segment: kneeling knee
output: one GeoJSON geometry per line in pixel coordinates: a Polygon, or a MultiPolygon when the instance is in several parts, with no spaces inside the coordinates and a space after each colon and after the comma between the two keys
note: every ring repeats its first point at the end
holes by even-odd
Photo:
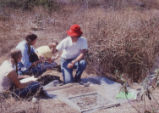
{"type": "Polygon", "coordinates": [[[85,60],[81,60],[80,63],[80,65],[84,68],[86,68],[87,64],[85,60]]]}

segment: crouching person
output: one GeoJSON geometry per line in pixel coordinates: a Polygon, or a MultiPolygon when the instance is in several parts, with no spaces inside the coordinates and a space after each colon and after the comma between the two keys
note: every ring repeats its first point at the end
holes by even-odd
{"type": "Polygon", "coordinates": [[[54,61],[57,55],[55,57],[55,54],[54,54],[56,50],[56,47],[58,43],[57,42],[53,42],[48,45],[44,45],[37,48],[36,51],[39,58],[43,60],[41,61],[43,61],[46,68],[51,68],[49,69],[56,68],[57,67],[57,63],[55,62],[54,61]]]}
{"type": "Polygon", "coordinates": [[[0,67],[0,92],[6,91],[11,89],[10,88],[13,86],[16,87],[12,90],[17,96],[22,97],[24,97],[32,95],[36,93],[40,88],[40,84],[38,82],[34,81],[27,82],[25,83],[21,83],[20,81],[21,77],[20,79],[17,73],[17,65],[19,61],[20,63],[22,56],[21,51],[17,49],[15,49],[11,51],[10,55],[10,59],[3,62],[0,67]]]}
{"type": "Polygon", "coordinates": [[[79,25],[75,24],[76,25],[72,25],[68,32],[67,31],[68,36],[58,44],[56,48],[58,51],[62,51],[61,60],[61,71],[62,69],[64,83],[69,83],[74,81],[75,82],[79,82],[82,74],[86,67],[86,60],[85,62],[84,57],[88,49],[87,41],[86,39],[82,37],[82,32],[79,25]],[[74,78],[72,74],[74,68],[75,70],[76,68],[76,73],[74,78]]]}
{"type": "Polygon", "coordinates": [[[58,43],[57,42],[53,42],[48,45],[41,46],[36,49],[38,57],[44,59],[46,61],[53,62],[54,58],[53,60],[54,57],[53,57],[56,50],[56,47],[58,43]]]}

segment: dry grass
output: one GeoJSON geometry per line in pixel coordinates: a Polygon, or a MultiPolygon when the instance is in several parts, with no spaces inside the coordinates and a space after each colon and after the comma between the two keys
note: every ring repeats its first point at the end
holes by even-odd
{"type": "MultiPolygon", "coordinates": [[[[159,39],[158,41],[159,32],[158,28],[159,24],[159,9],[158,0],[134,0],[130,2],[129,0],[118,0],[118,2],[115,0],[83,0],[83,2],[74,0],[59,0],[62,7],[62,9],[56,11],[50,12],[46,12],[49,10],[38,7],[33,7],[31,11],[23,11],[19,9],[6,8],[0,11],[0,57],[4,56],[21,40],[30,32],[34,32],[38,35],[39,39],[36,47],[41,45],[48,44],[51,40],[56,40],[60,41],[62,39],[66,36],[66,31],[69,27],[71,25],[76,23],[81,25],[84,35],[88,39],[89,49],[89,54],[87,57],[88,62],[88,66],[87,71],[90,73],[96,73],[100,75],[107,75],[107,73],[112,73],[113,77],[117,79],[120,78],[119,76],[123,75],[131,81],[140,81],[144,78],[151,68],[155,60],[155,56],[158,54],[159,50],[159,39]]],[[[9,106],[14,104],[14,102],[18,104],[20,102],[14,101],[12,104],[12,100],[7,100],[10,102],[5,102],[4,106],[8,105],[9,106]]],[[[0,109],[0,113],[4,113],[4,110],[8,112],[5,107],[5,109],[0,109]]],[[[27,113],[31,113],[29,110],[27,113]]]]}
{"type": "Polygon", "coordinates": [[[133,2],[129,2],[128,0],[120,0],[120,2],[111,1],[107,0],[93,2],[88,0],[88,2],[82,2],[79,6],[75,1],[70,1],[69,5],[73,5],[70,7],[63,4],[63,9],[53,12],[46,13],[47,11],[40,7],[36,7],[31,11],[23,11],[17,10],[7,9],[1,13],[0,18],[0,35],[1,53],[6,54],[12,48],[30,32],[36,33],[39,37],[39,41],[37,46],[45,44],[53,40],[60,40],[66,36],[66,31],[69,27],[71,25],[75,23],[80,24],[83,30],[84,34],[88,39],[89,45],[89,54],[88,58],[89,68],[92,69],[91,73],[95,72],[101,75],[106,75],[106,73],[118,74],[119,75],[123,74],[129,78],[133,81],[141,81],[146,75],[154,62],[154,58],[158,52],[159,43],[157,39],[158,33],[159,18],[157,5],[158,1],[150,2],[145,0],[141,1],[137,0],[133,2]],[[119,10],[112,10],[112,7],[117,8],[115,4],[119,4],[125,6],[119,10]],[[104,7],[106,3],[111,7],[108,8],[104,7]],[[136,4],[144,4],[144,7],[136,4]],[[88,5],[92,6],[89,9],[88,5]],[[138,7],[137,10],[134,6],[138,7]],[[147,4],[151,6],[145,5],[147,4]]]}
{"type": "Polygon", "coordinates": [[[33,103],[29,101],[23,100],[17,100],[14,98],[10,97],[7,99],[6,99],[1,96],[0,99],[0,113],[12,113],[10,112],[15,113],[38,113],[39,108],[37,107],[39,106],[38,103],[33,103]]]}
{"type": "Polygon", "coordinates": [[[102,110],[97,112],[102,113],[159,113],[159,104],[158,100],[159,96],[158,97],[159,90],[155,90],[157,91],[154,91],[152,96],[152,100],[150,100],[146,97],[148,96],[145,96],[144,100],[140,101],[136,101],[123,104],[121,106],[113,108],[102,110]]]}
{"type": "Polygon", "coordinates": [[[94,67],[96,65],[95,69],[101,74],[105,75],[107,72],[110,73],[114,73],[118,72],[122,74],[122,73],[126,73],[125,74],[134,81],[142,80],[144,78],[154,62],[155,58],[155,57],[159,51],[158,49],[159,45],[158,38],[158,33],[159,17],[157,14],[157,10],[146,11],[142,12],[130,10],[125,11],[111,12],[110,12],[100,15],[100,13],[94,14],[97,16],[90,23],[91,26],[89,30],[90,36],[89,34],[90,54],[89,60],[92,61],[94,67]],[[92,24],[95,23],[94,25],[92,24]],[[95,59],[97,60],[92,60],[95,59]]]}

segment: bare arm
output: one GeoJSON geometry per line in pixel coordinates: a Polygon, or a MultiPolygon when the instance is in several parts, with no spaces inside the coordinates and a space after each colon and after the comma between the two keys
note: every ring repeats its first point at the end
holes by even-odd
{"type": "Polygon", "coordinates": [[[60,58],[60,57],[62,53],[62,51],[59,51],[57,50],[52,53],[56,55],[52,57],[53,62],[54,61],[60,58]]]}
{"type": "Polygon", "coordinates": [[[24,83],[20,83],[20,81],[19,81],[17,73],[14,71],[13,71],[9,73],[8,76],[11,81],[15,84],[17,88],[24,88],[31,82],[26,83],[22,84],[24,83]]]}
{"type": "Polygon", "coordinates": [[[81,50],[81,52],[79,56],[71,62],[75,63],[79,61],[84,58],[85,54],[86,54],[87,50],[81,50]]]}
{"type": "Polygon", "coordinates": [[[25,75],[20,75],[19,77],[18,75],[18,80],[24,79],[29,77],[31,76],[25,75]]]}
{"type": "Polygon", "coordinates": [[[85,54],[86,54],[87,50],[81,50],[81,52],[77,58],[71,61],[73,62],[69,63],[67,67],[69,68],[73,68],[74,64],[84,58],[85,54]]]}

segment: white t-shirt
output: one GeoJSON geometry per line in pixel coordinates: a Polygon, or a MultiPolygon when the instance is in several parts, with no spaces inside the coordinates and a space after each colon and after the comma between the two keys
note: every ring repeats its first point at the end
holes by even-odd
{"type": "Polygon", "coordinates": [[[72,40],[70,36],[67,37],[59,43],[57,47],[55,48],[59,51],[62,51],[62,53],[61,57],[65,59],[74,59],[75,58],[80,54],[81,50],[85,49],[89,49],[88,48],[87,40],[85,38],[81,37],[76,41],[78,42],[72,42],[72,40]]]}
{"type": "Polygon", "coordinates": [[[15,70],[15,65],[14,67],[11,63],[11,61],[7,60],[3,62],[0,66],[0,92],[2,92],[9,89],[10,88],[12,83],[11,82],[9,78],[7,76],[8,74],[14,70],[15,70]]]}

